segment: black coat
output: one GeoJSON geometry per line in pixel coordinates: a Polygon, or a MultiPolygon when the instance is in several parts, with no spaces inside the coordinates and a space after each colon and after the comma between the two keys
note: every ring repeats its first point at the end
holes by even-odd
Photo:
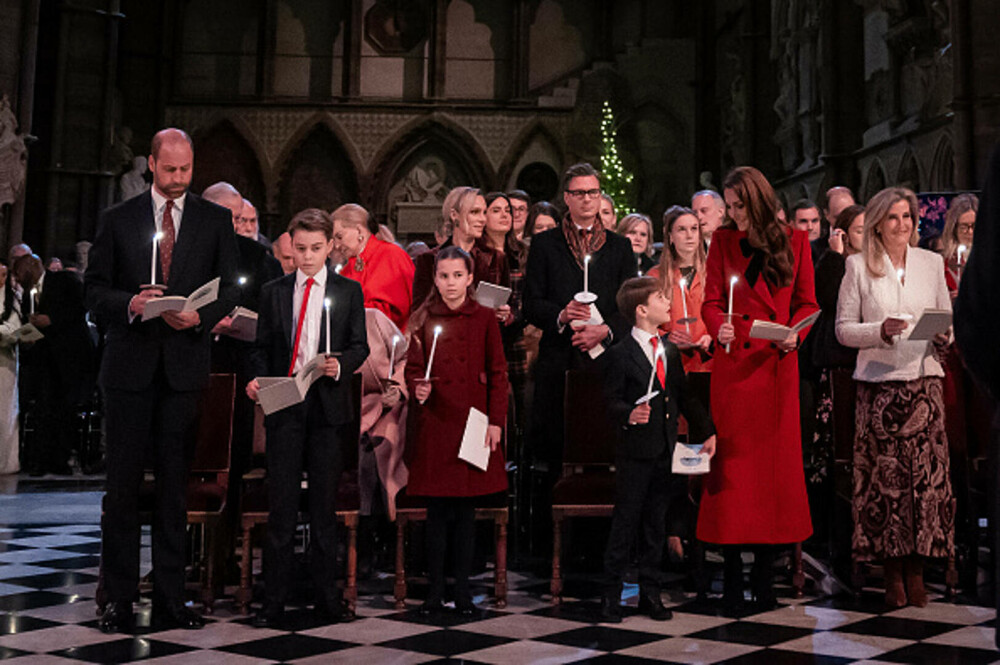
{"type": "Polygon", "coordinates": [[[654,389],[660,393],[650,401],[651,412],[649,422],[643,425],[628,425],[628,418],[638,399],[646,394],[652,367],[644,352],[629,332],[626,338],[609,350],[605,363],[605,394],[611,419],[620,432],[616,456],[634,459],[653,459],[665,452],[671,456],[677,440],[678,417],[681,413],[688,421],[690,443],[701,443],[715,433],[711,419],[693,390],[689,387],[677,347],[662,336],[660,342],[666,352],[666,390],[661,389],[658,379],[654,380],[654,389]]]}
{"type": "MultiPolygon", "coordinates": [[[[325,297],[331,299],[330,320],[331,352],[340,353],[341,374],[339,380],[326,377],[320,378],[310,390],[319,391],[328,423],[334,425],[350,422],[353,418],[353,400],[351,388],[351,376],[361,365],[369,354],[365,321],[364,300],[360,284],[328,270],[325,297]]],[[[293,299],[296,276],[294,272],[266,284],[261,290],[256,341],[251,354],[252,373],[254,377],[286,376],[290,364],[295,331],[293,327],[293,299]]],[[[324,350],[326,345],[325,325],[321,324],[317,351],[324,350]]]]}
{"type": "Polygon", "coordinates": [[[236,277],[237,251],[230,211],[188,192],[186,199],[165,295],[187,295],[216,277],[221,278],[218,300],[199,310],[201,323],[194,328],[178,331],[170,328],[160,317],[143,323],[140,316],[129,322],[129,302],[150,279],[152,243],[155,227],[151,192],[147,192],[103,211],[90,253],[85,279],[85,302],[106,328],[106,344],[99,377],[102,387],[121,390],[136,391],[150,387],[161,361],[170,387],[179,391],[199,390],[207,385],[210,368],[210,331],[236,304],[236,277]]]}

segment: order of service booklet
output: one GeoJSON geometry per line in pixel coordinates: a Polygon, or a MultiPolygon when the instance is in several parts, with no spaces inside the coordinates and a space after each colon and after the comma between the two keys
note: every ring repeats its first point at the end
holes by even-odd
{"type": "Polygon", "coordinates": [[[750,337],[775,341],[781,341],[785,339],[793,332],[798,332],[813,324],[822,312],[818,310],[795,325],[791,327],[769,321],[761,320],[755,320],[750,331],[750,337]]]}
{"type": "Polygon", "coordinates": [[[146,321],[160,316],[166,311],[192,311],[197,310],[217,300],[220,282],[221,278],[217,277],[197,289],[189,297],[177,296],[168,296],[150,299],[146,304],[141,321],[146,321]]]}
{"type": "Polygon", "coordinates": [[[294,377],[258,377],[259,390],[258,395],[258,401],[265,415],[270,415],[275,412],[303,401],[309,389],[316,380],[323,376],[325,362],[326,358],[325,354],[320,354],[311,359],[294,377]]]}

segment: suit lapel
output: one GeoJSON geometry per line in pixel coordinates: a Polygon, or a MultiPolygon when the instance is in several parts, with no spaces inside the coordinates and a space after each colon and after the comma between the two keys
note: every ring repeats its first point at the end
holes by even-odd
{"type": "MultiPolygon", "coordinates": [[[[757,278],[755,283],[750,290],[762,303],[772,311],[776,312],[776,308],[773,300],[762,273],[757,278]]],[[[734,265],[738,266],[739,272],[738,276],[740,281],[747,283],[746,273],[750,265],[751,257],[744,256],[740,248],[739,243],[734,244],[734,265]]],[[[733,311],[735,315],[739,313],[741,308],[734,303],[733,311]]],[[[737,293],[742,289],[736,288],[737,293]]]]}
{"type": "MultiPolygon", "coordinates": [[[[140,256],[146,259],[140,264],[149,267],[152,262],[153,237],[156,231],[151,192],[148,190],[136,198],[138,223],[131,226],[135,234],[134,239],[136,246],[140,248],[140,256]]],[[[157,256],[157,273],[155,281],[162,284],[162,265],[157,256]]],[[[142,284],[147,283],[144,278],[142,284]]],[[[149,273],[147,269],[143,274],[149,273]]]]}
{"type": "Polygon", "coordinates": [[[652,371],[652,367],[647,357],[637,341],[631,334],[625,342],[629,351],[629,354],[635,364],[640,376],[647,376],[652,371]]]}
{"type": "Polygon", "coordinates": [[[283,280],[280,285],[282,292],[278,300],[280,311],[280,317],[286,342],[291,353],[294,341],[292,336],[293,332],[292,326],[294,314],[293,312],[294,302],[295,273],[291,273],[290,279],[283,280]]]}

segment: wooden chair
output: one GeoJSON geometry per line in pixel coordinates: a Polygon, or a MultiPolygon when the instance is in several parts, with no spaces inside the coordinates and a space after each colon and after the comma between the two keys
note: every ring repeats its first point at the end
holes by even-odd
{"type": "Polygon", "coordinates": [[[602,377],[596,373],[569,369],[566,374],[566,386],[564,402],[565,434],[563,472],[552,491],[553,548],[551,590],[553,604],[561,602],[563,583],[561,567],[562,534],[563,520],[573,517],[610,517],[614,507],[615,476],[613,466],[618,434],[605,409],[592,407],[596,404],[603,404],[605,400],[602,390],[602,377]]]}
{"type": "MultiPolygon", "coordinates": [[[[507,603],[507,547],[509,511],[506,502],[506,495],[502,493],[483,497],[483,506],[477,506],[475,513],[475,520],[492,520],[494,524],[495,554],[494,585],[495,605],[499,608],[505,608],[507,603]],[[488,505],[495,501],[499,505],[488,505]]],[[[409,497],[404,491],[397,495],[396,527],[397,531],[394,596],[396,609],[404,609],[407,590],[405,559],[406,528],[408,523],[427,520],[427,510],[419,498],[409,497]]]]}
{"type": "MultiPolygon", "coordinates": [[[[360,435],[361,375],[355,373],[352,378],[353,403],[355,411],[350,430],[344,442],[344,471],[338,485],[336,516],[347,532],[347,555],[344,594],[344,599],[352,610],[356,608],[357,594],[357,534],[360,497],[358,482],[358,450],[360,435]]],[[[257,467],[244,475],[244,490],[241,502],[240,524],[242,531],[240,550],[240,585],[235,597],[237,607],[241,613],[247,614],[252,597],[253,544],[252,539],[254,527],[267,524],[269,510],[266,469],[257,467]]],[[[266,438],[264,428],[263,412],[258,407],[256,411],[254,445],[254,456],[258,459],[265,454],[266,438]]],[[[308,503],[308,493],[304,490],[301,494],[298,520],[300,524],[306,522],[310,507],[308,503]]]]}

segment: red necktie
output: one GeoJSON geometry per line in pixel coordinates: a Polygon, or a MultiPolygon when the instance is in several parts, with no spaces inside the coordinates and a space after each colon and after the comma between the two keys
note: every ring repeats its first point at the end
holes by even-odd
{"type": "Polygon", "coordinates": [[[172,217],[173,200],[168,199],[165,205],[161,227],[162,236],[159,245],[160,258],[162,275],[164,283],[168,283],[172,258],[172,253],[175,242],[175,230],[172,217]]]}
{"type": "Polygon", "coordinates": [[[305,281],[306,286],[300,308],[293,349],[290,366],[288,372],[288,376],[292,376],[298,355],[300,345],[302,329],[309,300],[310,293],[314,280],[310,277],[305,281]]]}
{"type": "Polygon", "coordinates": [[[650,343],[653,347],[656,364],[656,375],[661,385],[665,390],[666,386],[666,374],[663,354],[658,353],[658,346],[659,338],[653,335],[650,339],[650,343]]]}

